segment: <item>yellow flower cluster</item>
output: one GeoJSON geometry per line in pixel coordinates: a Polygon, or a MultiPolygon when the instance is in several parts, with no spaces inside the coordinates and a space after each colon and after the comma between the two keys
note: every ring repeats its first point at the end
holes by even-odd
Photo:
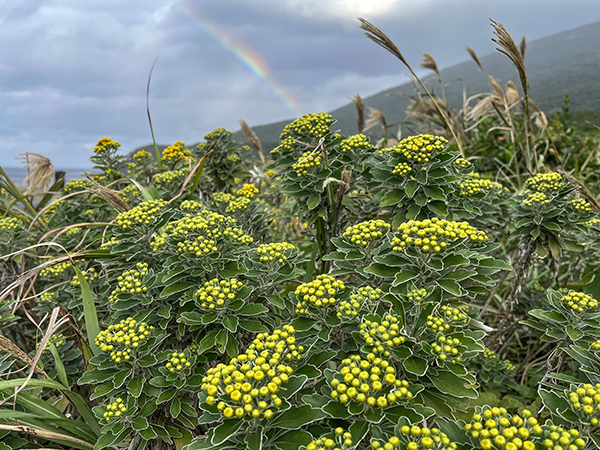
{"type": "Polygon", "coordinates": [[[371,445],[371,449],[395,450],[400,448],[408,450],[454,450],[458,447],[455,443],[451,442],[447,435],[436,428],[420,427],[415,425],[411,426],[405,425],[400,428],[400,432],[403,440],[401,448],[401,440],[398,437],[394,436],[389,439],[387,443],[377,441],[373,441],[371,445]]]}
{"type": "Polygon", "coordinates": [[[424,289],[420,288],[418,289],[413,289],[406,294],[408,300],[414,302],[419,302],[424,299],[428,292],[424,289]]]}
{"type": "Polygon", "coordinates": [[[352,434],[340,427],[339,427],[334,430],[334,434],[333,438],[322,437],[313,441],[306,446],[306,450],[349,450],[353,447],[352,434]]]}
{"type": "Polygon", "coordinates": [[[127,319],[121,320],[118,324],[109,326],[106,330],[100,332],[95,339],[95,344],[103,352],[110,353],[111,359],[117,363],[124,361],[128,361],[131,357],[132,349],[138,348],[141,342],[146,339],[154,328],[153,326],[148,326],[144,321],[138,324],[136,320],[129,316],[127,319]]]}
{"type": "Polygon", "coordinates": [[[396,379],[394,367],[387,361],[372,355],[370,359],[363,359],[357,354],[343,360],[334,377],[329,382],[332,389],[331,397],[343,404],[353,401],[364,403],[371,407],[384,408],[403,399],[412,399],[412,394],[408,389],[408,381],[396,379]]]}
{"type": "MultiPolygon", "coordinates": [[[[52,335],[46,345],[43,351],[43,353],[50,352],[50,345],[52,344],[57,348],[64,346],[66,337],[61,333],[62,334],[55,335],[57,334],[52,335]]],[[[39,348],[39,342],[35,348],[39,348]]]]}
{"type": "Polygon", "coordinates": [[[50,278],[58,276],[62,274],[70,268],[71,264],[68,262],[62,262],[46,268],[42,269],[39,274],[40,278],[50,278]]]}
{"type": "Polygon", "coordinates": [[[240,197],[230,200],[230,201],[226,209],[226,213],[234,213],[238,211],[247,209],[251,202],[251,199],[246,197],[240,197]]]}
{"type": "Polygon", "coordinates": [[[191,366],[191,362],[187,359],[185,353],[181,352],[173,352],[168,362],[166,363],[165,368],[172,373],[181,371],[185,368],[189,368],[191,366]]]}
{"type": "Polygon", "coordinates": [[[600,384],[593,385],[591,384],[584,384],[577,387],[572,387],[571,391],[568,394],[570,403],[575,412],[586,422],[588,422],[595,426],[599,426],[600,408],[600,384]]]}
{"type": "Polygon", "coordinates": [[[0,229],[8,231],[11,230],[15,230],[20,227],[22,223],[18,218],[14,217],[7,217],[0,219],[0,229]]]}
{"type": "Polygon", "coordinates": [[[103,415],[103,416],[108,422],[114,417],[118,418],[124,414],[127,410],[127,408],[123,401],[123,399],[119,397],[113,402],[107,406],[106,410],[103,415]]]}
{"type": "Polygon", "coordinates": [[[367,304],[372,305],[375,301],[379,300],[382,292],[382,290],[378,288],[375,289],[369,286],[365,286],[358,289],[356,293],[351,294],[350,299],[341,302],[338,308],[337,317],[340,318],[354,318],[358,316],[360,310],[367,304]]]}
{"type": "Polygon", "coordinates": [[[472,166],[472,163],[465,159],[461,158],[457,158],[454,162],[457,166],[463,169],[467,168],[472,166]]]}
{"type": "Polygon", "coordinates": [[[591,226],[600,224],[600,219],[595,218],[588,221],[584,222],[584,225],[589,227],[591,226]]]}
{"type": "Polygon", "coordinates": [[[337,302],[335,296],[346,289],[343,281],[339,281],[332,277],[326,274],[322,274],[317,276],[316,280],[299,285],[295,290],[295,294],[299,301],[296,307],[296,314],[304,315],[308,314],[310,305],[314,305],[318,308],[332,306],[337,302]]]}
{"type": "Polygon", "coordinates": [[[287,383],[293,371],[292,367],[281,362],[300,359],[301,346],[296,347],[295,330],[291,325],[284,325],[281,330],[277,329],[272,334],[260,333],[246,352],[231,360],[230,364],[219,364],[215,367],[208,370],[202,380],[201,391],[208,393],[205,402],[210,405],[217,404],[217,408],[226,418],[243,417],[271,419],[274,414],[273,410],[281,405],[282,401],[277,395],[281,385],[287,383]]]}
{"type": "Polygon", "coordinates": [[[45,292],[40,295],[38,299],[38,302],[52,302],[56,297],[56,292],[52,291],[48,291],[50,292],[45,292]]]}
{"type": "Polygon", "coordinates": [[[378,219],[376,220],[370,220],[348,227],[342,235],[349,242],[358,246],[365,247],[371,243],[380,240],[383,236],[390,228],[391,225],[382,220],[378,219]]]}
{"type": "Polygon", "coordinates": [[[400,225],[398,229],[398,233],[402,233],[401,237],[394,237],[391,242],[392,249],[396,252],[402,252],[405,247],[412,245],[424,252],[434,251],[439,252],[446,247],[448,243],[461,239],[467,238],[471,241],[483,242],[488,240],[487,235],[482,231],[477,230],[466,222],[449,221],[436,218],[422,220],[418,221],[411,220],[400,225]]]}
{"type": "Polygon", "coordinates": [[[393,170],[392,173],[396,175],[404,175],[412,171],[412,169],[407,163],[403,162],[397,164],[393,170]]]}
{"type": "Polygon", "coordinates": [[[159,188],[163,188],[169,185],[174,183],[178,183],[182,182],[185,178],[188,172],[185,170],[175,170],[171,171],[168,171],[156,174],[153,177],[153,184],[159,188]]]}
{"type": "Polygon", "coordinates": [[[238,156],[234,154],[231,154],[227,156],[227,160],[234,163],[240,162],[241,160],[238,156]]]}
{"type": "Polygon", "coordinates": [[[128,211],[120,213],[114,221],[124,230],[134,225],[148,225],[157,218],[159,212],[167,206],[167,202],[163,200],[153,200],[149,201],[143,202],[136,207],[128,211]]]}
{"type": "Polygon", "coordinates": [[[92,182],[86,179],[75,179],[77,180],[72,180],[65,184],[63,190],[65,194],[72,193],[72,192],[84,190],[92,187],[92,182]]]}
{"type": "Polygon", "coordinates": [[[216,140],[222,138],[229,138],[234,134],[230,131],[224,128],[217,128],[212,131],[204,136],[205,141],[211,141],[216,140]]]}
{"type": "Polygon", "coordinates": [[[461,361],[459,346],[461,345],[461,341],[457,338],[452,338],[441,335],[436,338],[436,342],[431,344],[432,352],[437,355],[438,361],[443,362],[448,362],[455,364],[461,361]]]}
{"type": "Polygon", "coordinates": [[[590,349],[596,351],[600,350],[600,340],[597,340],[591,344],[590,345],[590,349]]]}
{"type": "Polygon", "coordinates": [[[249,198],[253,198],[259,191],[254,185],[255,184],[244,184],[242,188],[236,191],[236,194],[242,196],[249,198]]]}
{"type": "Polygon", "coordinates": [[[542,444],[545,448],[556,450],[578,450],[586,447],[586,441],[580,437],[580,434],[578,430],[574,429],[565,430],[564,428],[554,425],[544,425],[543,429],[542,444]]]}
{"type": "Polygon", "coordinates": [[[197,214],[186,214],[183,218],[169,223],[165,228],[165,233],[174,238],[186,236],[195,232],[201,232],[211,237],[220,237],[222,233],[218,225],[225,224],[229,225],[235,223],[235,220],[223,215],[206,210],[204,210],[197,214]]]}
{"type": "Polygon", "coordinates": [[[324,136],[329,131],[329,127],[333,122],[332,116],[326,113],[322,112],[317,114],[307,114],[285,126],[282,132],[281,137],[282,141],[291,134],[300,135],[307,135],[318,139],[324,136]]]}
{"type": "Polygon", "coordinates": [[[136,152],[133,158],[136,163],[141,163],[147,160],[151,159],[151,155],[148,151],[144,150],[139,150],[141,151],[136,152]]]}
{"type": "Polygon", "coordinates": [[[426,324],[427,328],[429,328],[431,332],[435,333],[439,332],[448,331],[450,330],[450,325],[445,322],[444,318],[436,317],[432,315],[428,315],[426,324]]]}
{"type": "Polygon", "coordinates": [[[526,189],[539,192],[553,191],[557,191],[564,186],[563,176],[561,174],[553,172],[548,173],[540,173],[535,176],[528,179],[525,184],[526,189]]]}
{"type": "MultiPolygon", "coordinates": [[[[92,267],[82,273],[85,280],[89,282],[97,280],[99,278],[99,274],[96,270],[96,269],[92,267]]],[[[76,274],[71,281],[71,285],[75,287],[80,286],[80,283],[78,278],[76,274]]]]}
{"type": "Polygon", "coordinates": [[[142,285],[143,278],[148,274],[148,267],[147,263],[137,263],[135,268],[129,270],[122,273],[117,279],[118,283],[118,287],[112,291],[109,297],[109,302],[118,302],[117,295],[121,293],[138,294],[147,292],[147,287],[142,285]]]}
{"type": "Polygon", "coordinates": [[[371,352],[374,354],[383,354],[384,357],[389,357],[390,353],[389,349],[396,347],[404,343],[406,340],[400,333],[400,327],[398,318],[387,313],[381,322],[366,320],[360,325],[360,333],[367,345],[372,347],[371,352]]]}
{"type": "Polygon", "coordinates": [[[535,204],[543,205],[548,204],[550,203],[550,199],[542,192],[536,192],[532,193],[527,193],[527,198],[523,199],[522,203],[528,206],[532,206],[535,202],[535,204]]]}
{"type": "Polygon", "coordinates": [[[542,435],[543,431],[536,418],[531,416],[531,412],[523,409],[522,416],[516,415],[510,416],[505,408],[488,407],[483,410],[481,414],[477,413],[472,416],[471,422],[465,425],[465,429],[472,438],[479,440],[479,445],[482,450],[498,449],[509,450],[535,450],[535,443],[531,440],[542,435]]]}
{"type": "Polygon", "coordinates": [[[180,206],[182,210],[191,210],[202,209],[203,207],[201,204],[195,201],[191,200],[186,200],[182,202],[180,206]]]}
{"type": "Polygon", "coordinates": [[[491,191],[495,189],[501,191],[505,188],[501,184],[490,180],[485,179],[481,179],[475,176],[473,176],[463,179],[459,184],[460,191],[459,195],[462,196],[474,195],[483,191],[491,191]]]}
{"type": "Polygon", "coordinates": [[[286,242],[280,243],[261,244],[256,250],[256,254],[260,255],[260,262],[269,262],[276,261],[281,264],[285,262],[288,258],[287,259],[286,253],[296,248],[295,246],[286,242]]]}
{"type": "Polygon", "coordinates": [[[432,316],[428,316],[427,326],[431,328],[433,332],[448,330],[451,325],[463,325],[467,323],[469,317],[463,312],[468,312],[468,306],[453,307],[448,305],[441,306],[443,318],[436,318],[432,316]],[[429,320],[433,321],[433,323],[430,327],[429,320]]]}
{"type": "Polygon", "coordinates": [[[351,151],[356,151],[360,152],[365,149],[368,149],[372,147],[367,137],[363,134],[358,134],[350,137],[344,140],[340,143],[340,147],[343,153],[351,151]]]}
{"type": "Polygon", "coordinates": [[[576,292],[572,291],[567,295],[561,297],[560,301],[565,303],[573,310],[581,313],[587,310],[594,309],[598,307],[598,301],[589,295],[582,292],[576,292]]]}
{"type": "Polygon", "coordinates": [[[111,236],[110,240],[106,241],[107,242],[102,243],[100,248],[103,249],[109,248],[113,246],[118,245],[120,242],[113,236],[111,236]]]}
{"type": "Polygon", "coordinates": [[[121,145],[119,142],[115,141],[107,137],[104,137],[98,141],[94,149],[94,153],[99,154],[103,153],[108,150],[114,150],[118,149],[121,145]]]}
{"type": "Polygon", "coordinates": [[[295,164],[292,165],[292,169],[296,171],[298,177],[306,175],[309,169],[314,166],[320,166],[321,162],[321,152],[318,150],[308,150],[302,154],[302,155],[295,164]]]}
{"type": "Polygon", "coordinates": [[[292,137],[288,136],[289,137],[282,138],[280,145],[270,151],[271,155],[275,155],[279,153],[280,150],[290,150],[294,147],[295,143],[294,139],[292,137]]]}
{"type": "Polygon", "coordinates": [[[581,198],[576,198],[578,199],[572,199],[571,202],[573,206],[575,209],[583,211],[588,212],[592,210],[591,205],[585,199],[581,198]]]}
{"type": "Polygon", "coordinates": [[[165,148],[162,153],[162,160],[166,162],[174,162],[187,159],[191,159],[190,157],[191,153],[189,149],[184,149],[186,143],[178,141],[171,146],[165,148]]]}
{"type": "Polygon", "coordinates": [[[401,154],[406,158],[418,162],[428,162],[435,152],[443,150],[448,141],[442,137],[429,135],[418,135],[405,138],[395,147],[397,153],[401,154]]]}
{"type": "MultiPolygon", "coordinates": [[[[198,257],[204,256],[209,254],[218,252],[218,248],[214,239],[209,239],[203,236],[199,236],[191,242],[187,240],[177,243],[177,251],[180,253],[187,253],[185,252],[194,253],[198,257]]],[[[164,233],[163,235],[154,239],[152,243],[153,247],[153,251],[157,251],[160,247],[166,243],[165,237],[164,233]]]]}
{"type": "Polygon", "coordinates": [[[119,194],[126,202],[130,202],[134,200],[135,199],[142,197],[141,196],[140,192],[136,185],[133,185],[133,184],[126,187],[119,192],[119,194]]]}
{"type": "Polygon", "coordinates": [[[498,359],[498,356],[495,351],[494,351],[490,349],[486,348],[483,353],[482,356],[487,359],[493,360],[498,359]]]}
{"type": "Polygon", "coordinates": [[[217,204],[222,203],[228,203],[234,198],[233,194],[227,193],[220,192],[213,194],[213,201],[217,203],[217,204]]]}
{"type": "Polygon", "coordinates": [[[204,308],[211,310],[217,309],[225,309],[230,301],[234,300],[235,298],[236,291],[240,289],[243,284],[235,278],[232,278],[227,280],[216,278],[206,282],[194,293],[197,304],[204,308]]]}
{"type": "Polygon", "coordinates": [[[277,173],[274,170],[270,169],[266,171],[266,177],[270,179],[271,178],[277,173]]]}
{"type": "Polygon", "coordinates": [[[78,227],[73,227],[75,228],[69,228],[65,233],[66,236],[70,238],[77,236],[82,233],[82,229],[78,227]]]}

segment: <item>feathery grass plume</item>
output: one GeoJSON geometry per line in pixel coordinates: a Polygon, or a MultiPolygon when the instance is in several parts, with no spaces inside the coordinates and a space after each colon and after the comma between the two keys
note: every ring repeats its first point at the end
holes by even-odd
{"type": "Polygon", "coordinates": [[[464,46],[466,50],[477,65],[482,72],[483,70],[483,68],[481,63],[476,53],[473,49],[468,46],[464,46]]]}
{"type": "Polygon", "coordinates": [[[246,138],[251,146],[256,149],[258,153],[262,163],[265,164],[265,158],[263,152],[262,145],[258,137],[252,128],[248,124],[245,120],[239,118],[239,123],[246,138]]]}
{"type": "Polygon", "coordinates": [[[119,195],[118,191],[111,190],[110,188],[103,186],[99,184],[88,174],[84,172],[85,176],[95,185],[90,191],[95,195],[102,198],[108,202],[111,206],[120,212],[125,212],[130,210],[131,208],[119,195]]]}
{"type": "Polygon", "coordinates": [[[54,167],[49,158],[48,158],[36,153],[27,152],[22,154],[16,159],[22,159],[24,163],[22,167],[27,168],[28,172],[23,184],[27,187],[25,194],[31,194],[35,192],[47,190],[52,184],[54,180],[54,167]]]}
{"type": "Polygon", "coordinates": [[[433,71],[437,74],[439,75],[439,71],[436,62],[432,56],[428,53],[427,52],[423,53],[423,59],[420,64],[420,66],[426,69],[429,69],[433,71]]]}
{"type": "Polygon", "coordinates": [[[523,105],[524,115],[523,119],[525,139],[525,163],[527,170],[531,173],[537,172],[538,161],[536,152],[533,150],[534,146],[534,135],[530,132],[532,128],[529,105],[529,92],[527,78],[527,74],[524,59],[524,54],[526,45],[524,39],[521,43],[521,49],[518,48],[514,40],[502,24],[490,18],[490,21],[496,38],[492,38],[492,41],[498,45],[497,50],[508,57],[513,63],[518,70],[521,85],[524,94],[523,99],[523,105]]]}
{"type": "Polygon", "coordinates": [[[505,95],[508,102],[509,106],[515,105],[519,106],[518,105],[520,99],[520,95],[516,87],[515,83],[511,80],[509,80],[506,84],[505,95]]]}
{"type": "Polygon", "coordinates": [[[480,118],[487,113],[490,109],[492,105],[492,95],[488,95],[481,100],[477,103],[476,103],[474,107],[467,112],[466,116],[467,120],[476,120],[480,118]]]}
{"type": "Polygon", "coordinates": [[[366,131],[377,126],[377,125],[381,125],[382,129],[382,137],[386,139],[387,133],[387,121],[384,114],[380,111],[372,107],[368,107],[369,112],[369,116],[366,122],[366,125],[364,129],[366,131]]]}
{"type": "Polygon", "coordinates": [[[525,34],[522,38],[519,49],[523,57],[525,56],[526,46],[526,37],[525,34]]]}
{"type": "Polygon", "coordinates": [[[451,133],[459,149],[462,156],[465,157],[461,142],[458,138],[454,125],[448,115],[439,107],[438,103],[431,94],[427,88],[414,71],[402,54],[398,48],[389,37],[378,28],[363,18],[357,18],[361,23],[360,28],[364,30],[366,36],[398,58],[408,69],[412,75],[417,80],[421,87],[426,93],[436,106],[441,119],[445,122],[448,129],[451,133]]]}
{"type": "Polygon", "coordinates": [[[504,91],[497,81],[490,75],[490,83],[494,91],[490,96],[493,104],[498,107],[507,108],[507,100],[504,91]]]}
{"type": "Polygon", "coordinates": [[[362,133],[365,125],[364,104],[360,95],[356,93],[356,95],[350,98],[356,108],[357,114],[357,122],[358,134],[362,133]]]}
{"type": "Polygon", "coordinates": [[[544,112],[540,111],[538,111],[533,114],[535,118],[534,122],[537,127],[542,130],[546,129],[548,125],[548,121],[546,116],[544,112]]]}

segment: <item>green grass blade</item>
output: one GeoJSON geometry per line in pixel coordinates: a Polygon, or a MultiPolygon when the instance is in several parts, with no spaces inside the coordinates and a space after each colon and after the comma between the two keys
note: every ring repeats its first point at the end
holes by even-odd
{"type": "Polygon", "coordinates": [[[80,284],[82,295],[86,331],[89,345],[94,355],[101,353],[99,349],[95,344],[95,337],[100,333],[98,318],[92,292],[81,270],[75,265],[73,265],[80,284]]]}
{"type": "Polygon", "coordinates": [[[50,343],[49,348],[54,359],[55,367],[57,371],[58,376],[61,383],[66,386],[70,386],[69,385],[65,368],[59,353],[55,345],[50,343]]]}

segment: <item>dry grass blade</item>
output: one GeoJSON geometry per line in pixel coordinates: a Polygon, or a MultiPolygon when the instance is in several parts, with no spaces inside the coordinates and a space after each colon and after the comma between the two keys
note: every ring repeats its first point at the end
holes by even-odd
{"type": "MultiPolygon", "coordinates": [[[[18,359],[23,362],[27,366],[32,366],[32,361],[30,357],[22,350],[10,340],[4,336],[0,334],[0,350],[10,353],[14,357],[18,359]]],[[[43,374],[43,371],[36,366],[34,366],[36,370],[43,374]]]]}
{"type": "Polygon", "coordinates": [[[51,337],[62,325],[68,321],[68,318],[64,317],[57,321],[59,311],[59,307],[55,307],[52,311],[46,331],[40,343],[37,351],[31,363],[30,371],[23,384],[15,389],[14,394],[0,401],[0,406],[13,397],[17,396],[19,392],[25,388],[32,377],[36,369],[36,367],[41,357],[43,352],[51,337]]]}
{"type": "Polygon", "coordinates": [[[420,64],[420,66],[426,69],[429,69],[435,72],[439,77],[439,72],[438,67],[435,60],[434,59],[429,53],[425,52],[424,54],[423,52],[423,59],[420,64]]]}
{"type": "Polygon", "coordinates": [[[95,185],[91,190],[93,194],[104,199],[114,208],[120,212],[125,212],[130,210],[131,208],[118,194],[118,192],[110,189],[97,183],[89,174],[84,172],[85,176],[95,185]]]}
{"type": "Polygon", "coordinates": [[[518,91],[514,82],[510,80],[506,83],[505,95],[508,102],[510,106],[519,104],[520,99],[520,95],[518,91]]]}
{"type": "Polygon", "coordinates": [[[395,56],[407,66],[410,66],[398,48],[390,38],[378,28],[366,20],[362,18],[357,18],[361,23],[360,28],[365,30],[365,35],[376,43],[382,47],[387,50],[395,56]]]}
{"type": "Polygon", "coordinates": [[[522,38],[519,49],[523,57],[525,56],[526,46],[527,46],[526,41],[526,37],[525,34],[522,38]]]}
{"type": "Polygon", "coordinates": [[[354,105],[357,111],[357,123],[358,133],[362,133],[365,125],[365,116],[364,111],[365,107],[361,97],[358,93],[356,95],[350,98],[354,105]]]}
{"type": "Polygon", "coordinates": [[[476,53],[473,49],[468,46],[464,46],[466,50],[477,65],[482,72],[483,70],[483,68],[481,63],[476,53]]]}
{"type": "Polygon", "coordinates": [[[239,123],[246,138],[251,146],[256,149],[263,165],[265,164],[265,158],[263,154],[263,151],[261,143],[258,137],[252,128],[248,124],[245,120],[239,118],[239,123]]]}
{"type": "Polygon", "coordinates": [[[20,154],[19,158],[23,160],[23,167],[27,169],[28,173],[24,181],[24,185],[28,187],[25,192],[27,194],[31,194],[36,192],[45,191],[51,186],[54,181],[54,167],[49,158],[48,158],[36,153],[27,152],[20,154]]]}
{"type": "MultiPolygon", "coordinates": [[[[28,426],[20,425],[8,425],[0,424],[0,430],[4,430],[28,434],[51,440],[58,440],[70,442],[93,449],[93,445],[85,441],[71,436],[28,426]]],[[[38,450],[55,450],[57,449],[41,448],[38,450]]]]}
{"type": "Polygon", "coordinates": [[[366,122],[365,131],[375,127],[381,124],[383,137],[387,137],[387,121],[384,114],[380,111],[372,107],[368,107],[369,112],[369,116],[366,122]]]}
{"type": "Polygon", "coordinates": [[[490,18],[493,29],[493,31],[497,38],[492,38],[492,41],[496,43],[499,46],[497,50],[507,56],[514,64],[518,71],[521,83],[522,86],[526,95],[528,95],[527,88],[527,77],[524,59],[524,55],[517,46],[512,37],[501,23],[497,22],[490,18]]]}

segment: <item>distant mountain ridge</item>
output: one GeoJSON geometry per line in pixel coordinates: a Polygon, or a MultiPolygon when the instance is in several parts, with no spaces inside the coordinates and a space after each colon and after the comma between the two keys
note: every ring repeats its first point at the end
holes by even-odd
{"type": "MultiPolygon", "coordinates": [[[[544,112],[551,113],[561,108],[564,103],[565,95],[569,94],[571,110],[575,112],[583,112],[600,117],[600,21],[528,42],[525,57],[531,96],[544,112]]],[[[467,97],[473,95],[490,91],[489,78],[490,74],[503,88],[507,81],[512,80],[519,86],[517,70],[507,57],[497,52],[479,58],[484,70],[480,71],[475,63],[470,60],[442,69],[440,73],[445,86],[448,103],[451,108],[458,109],[462,106],[463,86],[467,89],[467,97]]],[[[406,111],[410,101],[406,94],[414,94],[414,87],[410,81],[401,85],[389,88],[371,96],[362,99],[366,107],[373,107],[383,112],[392,129],[405,119],[406,111]]],[[[348,104],[330,112],[336,121],[335,128],[341,130],[341,134],[353,134],[357,132],[355,107],[350,101],[348,104]]],[[[294,119],[290,118],[282,121],[253,127],[267,152],[278,144],[279,136],[284,126],[294,119]]],[[[438,93],[440,84],[430,79],[428,84],[438,93]]],[[[238,141],[246,141],[240,130],[234,135],[238,141]]],[[[349,96],[355,93],[349,92],[349,96]]]]}

